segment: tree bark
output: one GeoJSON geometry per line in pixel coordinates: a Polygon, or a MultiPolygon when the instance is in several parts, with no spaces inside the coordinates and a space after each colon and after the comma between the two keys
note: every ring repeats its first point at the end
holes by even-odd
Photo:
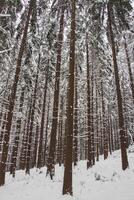
{"type": "Polygon", "coordinates": [[[75,60],[75,27],[76,25],[75,20],[76,2],[77,1],[73,0],[71,2],[71,26],[70,45],[70,52],[69,71],[69,79],[67,97],[67,117],[66,142],[66,150],[65,167],[63,185],[63,196],[64,194],[68,194],[72,195],[73,194],[72,187],[72,156],[73,138],[73,125],[74,99],[74,78],[75,60]]]}
{"type": "Polygon", "coordinates": [[[89,72],[90,68],[89,63],[89,54],[88,45],[88,41],[86,38],[86,50],[87,62],[86,60],[87,64],[87,121],[88,125],[87,123],[88,135],[88,145],[87,143],[88,147],[87,158],[88,159],[87,164],[87,169],[91,167],[92,165],[91,149],[91,108],[90,103],[91,105],[90,94],[91,96],[90,92],[91,94],[90,87],[90,76],[89,72]]]}
{"type": "Polygon", "coordinates": [[[34,123],[35,107],[36,103],[37,91],[38,81],[39,75],[39,71],[40,61],[41,57],[39,53],[38,63],[37,70],[37,72],[36,77],[34,90],[32,100],[33,98],[33,101],[31,113],[30,129],[29,130],[28,146],[28,148],[26,158],[26,174],[30,174],[30,157],[31,151],[32,141],[33,129],[34,123]]]}
{"type": "Polygon", "coordinates": [[[130,82],[130,86],[132,94],[133,102],[134,105],[134,83],[132,71],[131,66],[130,58],[129,57],[127,44],[125,36],[124,37],[124,45],[126,56],[128,68],[130,82]]]}
{"type": "Polygon", "coordinates": [[[49,174],[52,180],[55,172],[55,159],[56,141],[57,129],[58,119],[59,105],[59,101],[60,83],[61,59],[62,46],[63,42],[64,24],[64,16],[65,8],[63,5],[62,7],[60,21],[60,27],[58,36],[57,47],[57,56],[56,71],[55,86],[54,95],[53,108],[53,112],[52,127],[50,137],[50,143],[49,156],[47,166],[47,175],[49,174]]]}
{"type": "Polygon", "coordinates": [[[45,135],[45,139],[44,152],[44,165],[46,165],[47,149],[48,135],[48,131],[49,119],[50,105],[50,95],[49,98],[48,103],[47,116],[46,126],[45,135]]]}
{"type": "MultiPolygon", "coordinates": [[[[46,76],[45,84],[44,86],[44,90],[43,105],[41,120],[41,124],[40,135],[39,139],[40,137],[39,141],[39,145],[38,156],[37,168],[41,168],[43,163],[41,163],[42,155],[43,138],[44,128],[45,113],[46,105],[46,99],[47,93],[48,81],[48,77],[49,69],[47,69],[46,76]]],[[[50,67],[48,66],[47,66],[48,68],[50,67]]]]}
{"type": "Polygon", "coordinates": [[[76,64],[75,71],[75,90],[74,105],[74,166],[76,166],[78,161],[78,94],[77,90],[78,86],[78,75],[77,66],[76,64]]]}
{"type": "MultiPolygon", "coordinates": [[[[106,113],[105,109],[106,110],[105,106],[104,95],[103,83],[101,79],[101,90],[102,104],[102,112],[103,120],[102,118],[103,122],[103,133],[104,147],[103,151],[104,155],[104,160],[107,159],[108,155],[108,142],[107,127],[106,113]]],[[[102,80],[102,75],[101,78],[102,80]]]]}
{"type": "Polygon", "coordinates": [[[9,144],[10,134],[12,123],[13,112],[15,103],[16,95],[17,88],[19,79],[21,66],[23,53],[24,53],[25,44],[26,44],[28,28],[31,14],[32,12],[32,0],[30,2],[30,4],[28,14],[24,31],[23,35],[19,52],[17,62],[15,75],[12,87],[11,92],[9,103],[9,109],[7,117],[6,129],[4,137],[4,142],[2,152],[2,156],[0,164],[0,186],[4,185],[5,181],[6,163],[8,154],[8,150],[9,144]]]}
{"type": "Polygon", "coordinates": [[[121,144],[121,153],[122,165],[122,169],[125,170],[128,166],[128,160],[126,148],[126,144],[125,129],[124,124],[123,107],[122,100],[121,89],[120,85],[118,68],[116,54],[114,38],[113,33],[111,17],[111,6],[110,1],[107,5],[108,16],[109,30],[111,40],[112,54],[113,58],[113,62],[115,77],[116,88],[117,96],[118,111],[119,125],[120,140],[121,144]]]}
{"type": "Polygon", "coordinates": [[[23,133],[22,145],[21,149],[20,160],[20,164],[19,162],[20,169],[24,170],[26,167],[26,159],[28,144],[29,133],[30,125],[31,116],[32,108],[32,97],[29,103],[28,101],[28,105],[29,109],[28,112],[28,116],[25,122],[23,133]]]}
{"type": "MultiPolygon", "coordinates": [[[[12,174],[14,178],[15,176],[16,164],[18,152],[19,142],[20,136],[21,126],[22,118],[20,115],[19,117],[16,123],[17,123],[16,128],[14,143],[14,144],[11,157],[10,173],[11,174],[12,174]]],[[[20,113],[22,114],[24,99],[25,89],[23,86],[20,99],[19,112],[20,113]]]]}

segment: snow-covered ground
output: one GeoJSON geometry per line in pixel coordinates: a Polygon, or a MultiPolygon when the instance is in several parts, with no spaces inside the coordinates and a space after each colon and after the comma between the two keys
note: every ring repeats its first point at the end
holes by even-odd
{"type": "Polygon", "coordinates": [[[31,170],[31,175],[25,175],[23,171],[18,171],[14,180],[7,172],[6,185],[0,188],[0,200],[134,200],[134,152],[128,153],[129,159],[129,168],[125,171],[121,171],[120,155],[120,151],[115,151],[112,156],[109,156],[108,160],[104,161],[102,156],[100,160],[93,168],[86,170],[86,162],[84,161],[79,162],[79,165],[73,171],[73,197],[66,196],[62,196],[63,173],[64,171],[63,167],[56,166],[56,176],[52,182],[48,177],[46,179],[46,168],[43,168],[41,173],[35,169],[31,170]]]}

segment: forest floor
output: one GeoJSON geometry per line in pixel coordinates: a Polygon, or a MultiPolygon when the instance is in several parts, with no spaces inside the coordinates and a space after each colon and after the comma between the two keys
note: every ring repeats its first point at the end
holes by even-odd
{"type": "Polygon", "coordinates": [[[6,185],[0,188],[0,200],[90,200],[134,200],[134,146],[128,154],[129,160],[129,169],[123,171],[121,170],[120,151],[114,152],[108,159],[104,161],[102,156],[100,157],[100,161],[96,163],[97,164],[87,171],[86,166],[86,161],[80,161],[75,169],[73,169],[73,197],[67,196],[62,196],[63,175],[64,171],[63,167],[56,166],[56,175],[53,181],[46,177],[46,169],[45,167],[41,169],[41,172],[36,170],[37,169],[32,169],[30,175],[25,175],[24,171],[17,171],[15,179],[10,176],[8,172],[6,175],[6,185]]]}

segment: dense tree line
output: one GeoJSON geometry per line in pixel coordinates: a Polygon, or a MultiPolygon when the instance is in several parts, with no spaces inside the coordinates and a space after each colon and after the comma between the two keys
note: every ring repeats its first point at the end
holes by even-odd
{"type": "Polygon", "coordinates": [[[127,154],[127,148],[133,143],[134,133],[134,44],[133,45],[134,33],[133,26],[134,22],[133,18],[134,14],[130,0],[111,0],[105,1],[89,0],[49,0],[45,1],[41,0],[19,1],[6,0],[0,3],[0,110],[0,186],[5,185],[5,175],[8,170],[15,178],[15,172],[20,169],[25,170],[25,174],[30,174],[30,169],[35,167],[41,170],[42,166],[47,166],[47,176],[53,179],[55,173],[55,164],[64,165],[63,194],[68,194],[73,195],[72,180],[73,165],[76,166],[79,160],[87,160],[87,169],[91,168],[95,163],[99,161],[99,156],[103,155],[105,160],[115,150],[121,149],[121,161],[123,170],[127,169],[129,165],[127,154]]]}

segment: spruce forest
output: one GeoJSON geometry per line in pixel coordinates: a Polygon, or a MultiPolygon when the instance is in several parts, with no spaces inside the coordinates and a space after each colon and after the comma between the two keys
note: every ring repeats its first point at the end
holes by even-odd
{"type": "Polygon", "coordinates": [[[134,200],[134,191],[133,187],[134,181],[134,0],[0,0],[0,200],[38,200],[108,200],[134,200]]]}

